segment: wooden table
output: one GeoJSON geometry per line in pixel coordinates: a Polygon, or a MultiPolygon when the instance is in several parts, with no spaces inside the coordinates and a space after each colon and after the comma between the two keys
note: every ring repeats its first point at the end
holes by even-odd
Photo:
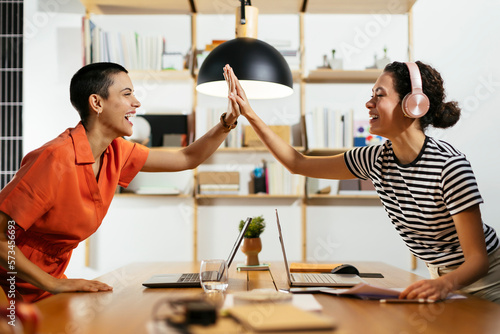
{"type": "MultiPolygon", "coordinates": [[[[114,286],[113,292],[90,293],[65,293],[48,298],[37,303],[43,317],[39,333],[48,334],[74,333],[79,334],[128,334],[155,333],[151,330],[153,307],[164,298],[176,298],[184,295],[201,294],[201,288],[183,289],[146,289],[140,284],[152,275],[170,272],[197,272],[199,264],[183,263],[142,263],[131,265],[118,269],[97,279],[114,286]]],[[[315,298],[323,307],[323,313],[334,318],[339,326],[332,333],[368,333],[372,334],[403,333],[446,333],[461,334],[500,333],[500,306],[471,296],[466,299],[452,300],[431,304],[382,304],[378,302],[319,294],[314,294],[315,298]]],[[[286,278],[283,266],[277,263],[272,263],[271,271],[253,272],[237,272],[235,267],[230,268],[230,279],[228,293],[262,288],[273,289],[287,288],[286,278]]],[[[386,287],[403,287],[422,278],[414,274],[382,263],[364,262],[354,262],[361,272],[381,272],[385,278],[364,279],[370,284],[386,287]]],[[[192,332],[211,333],[233,332],[243,333],[242,328],[228,318],[219,318],[217,326],[225,326],[223,331],[217,327],[194,327],[192,332]]]]}

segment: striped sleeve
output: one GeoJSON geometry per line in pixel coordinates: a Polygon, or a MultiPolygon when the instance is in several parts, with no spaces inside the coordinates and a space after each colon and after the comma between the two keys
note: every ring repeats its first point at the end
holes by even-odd
{"type": "Polygon", "coordinates": [[[380,153],[384,146],[378,145],[373,146],[368,146],[360,147],[347,151],[344,155],[344,159],[347,166],[350,171],[354,175],[358,178],[366,180],[366,179],[370,179],[370,175],[377,157],[380,153]]]}
{"type": "Polygon", "coordinates": [[[477,183],[470,164],[463,155],[451,157],[445,164],[442,171],[442,185],[443,197],[447,207],[451,215],[457,214],[477,204],[483,203],[483,200],[480,194],[477,183]]]}

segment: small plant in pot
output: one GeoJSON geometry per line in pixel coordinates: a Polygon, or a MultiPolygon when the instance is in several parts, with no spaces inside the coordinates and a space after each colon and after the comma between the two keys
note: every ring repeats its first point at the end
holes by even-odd
{"type": "MultiPolygon", "coordinates": [[[[262,244],[260,236],[265,229],[266,224],[264,219],[262,215],[252,219],[244,236],[244,239],[241,248],[242,252],[247,256],[246,265],[259,265],[260,263],[258,257],[259,252],[262,250],[262,244]]],[[[244,225],[244,221],[240,220],[239,228],[240,232],[244,225]]]]}

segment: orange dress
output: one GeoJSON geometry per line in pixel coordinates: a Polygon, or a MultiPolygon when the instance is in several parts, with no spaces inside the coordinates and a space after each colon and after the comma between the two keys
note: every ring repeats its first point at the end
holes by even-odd
{"type": "MultiPolygon", "coordinates": [[[[149,148],[126,141],[122,138],[115,139],[108,147],[103,155],[101,168],[98,181],[93,172],[92,165],[95,161],[83,126],[80,122],[75,128],[68,129],[56,138],[38,149],[29,153],[24,157],[19,170],[11,181],[0,193],[0,210],[10,216],[16,223],[15,244],[26,257],[46,272],[57,278],[66,278],[64,272],[69,262],[73,249],[97,230],[106,214],[118,185],[126,187],[144,165],[149,152],[149,148]]],[[[33,302],[51,295],[16,277],[16,290],[23,298],[24,302],[33,302]]],[[[6,270],[0,267],[0,284],[7,293],[9,287],[8,278],[12,276],[11,272],[15,272],[15,266],[6,270]]]]}

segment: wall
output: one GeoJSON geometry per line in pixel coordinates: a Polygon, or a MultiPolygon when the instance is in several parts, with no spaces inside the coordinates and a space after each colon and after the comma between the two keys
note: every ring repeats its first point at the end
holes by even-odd
{"type": "MultiPolygon", "coordinates": [[[[484,220],[500,231],[500,224],[496,219],[500,209],[494,205],[500,185],[498,179],[490,177],[496,173],[495,166],[500,160],[498,149],[484,153],[483,146],[498,142],[498,131],[494,129],[500,118],[494,107],[499,105],[500,66],[494,66],[500,46],[490,38],[500,33],[500,23],[489,14],[500,10],[500,3],[493,0],[466,1],[462,0],[419,0],[414,7],[415,58],[431,63],[443,74],[449,99],[455,99],[463,106],[463,118],[454,128],[444,131],[434,131],[433,135],[450,141],[466,154],[473,166],[485,203],[482,207],[484,220]]],[[[59,1],[25,2],[26,27],[25,54],[25,87],[24,148],[27,153],[78,122],[77,114],[69,103],[68,87],[71,76],[82,64],[80,32],[81,20],[84,10],[77,0],[59,1]]],[[[84,267],[84,247],[78,247],[68,271],[69,276],[93,277],[130,261],[189,258],[192,254],[186,253],[180,258],[173,245],[181,243],[186,250],[191,249],[190,232],[192,228],[188,223],[190,200],[147,198],[133,200],[119,197],[115,200],[100,232],[92,241],[92,267],[84,267]],[[161,222],[168,216],[177,217],[176,234],[171,233],[161,222]],[[115,262],[107,257],[100,261],[102,254],[116,254],[115,262]],[[172,234],[184,236],[171,239],[172,234]]],[[[341,202],[319,204],[308,208],[308,252],[310,259],[326,261],[364,259],[385,261],[408,270],[410,262],[408,252],[391,226],[381,206],[375,201],[341,202]]],[[[280,259],[273,232],[273,210],[276,206],[290,228],[285,236],[292,259],[300,258],[300,212],[295,201],[263,203],[258,202],[244,203],[234,201],[211,202],[199,208],[200,230],[212,240],[199,240],[202,255],[212,256],[228,254],[227,243],[232,244],[232,236],[227,233],[220,235],[218,230],[226,230],[226,224],[235,224],[247,215],[264,213],[271,226],[265,236],[263,258],[271,260],[280,259]]],[[[338,42],[339,31],[349,31],[354,33],[344,38],[343,42],[357,47],[352,62],[345,64],[353,67],[369,65],[374,53],[379,53],[386,38],[390,36],[389,57],[396,59],[403,57],[406,42],[404,20],[398,17],[391,19],[384,16],[370,15],[350,21],[329,21],[329,16],[307,17],[308,22],[316,20],[324,26],[330,27],[326,31],[314,28],[305,32],[320,42],[324,39],[329,43],[312,43],[307,59],[307,68],[311,69],[320,64],[322,55],[328,52],[338,42]],[[371,37],[362,43],[359,36],[363,31],[371,37]],[[350,29],[339,30],[349,23],[350,29]]],[[[345,94],[335,84],[307,90],[308,101],[344,104],[352,100],[358,116],[365,113],[364,103],[370,96],[371,85],[358,85],[345,94]]],[[[258,110],[274,110],[281,118],[297,114],[297,96],[288,101],[253,105],[258,110]]],[[[176,96],[184,94],[176,90],[173,95],[162,99],[176,110],[189,110],[191,100],[186,96],[184,104],[178,105],[176,96]]],[[[287,17],[292,27],[291,34],[296,35],[297,24],[287,17]]],[[[277,39],[282,37],[262,33],[261,38],[277,39]]],[[[261,32],[270,24],[265,18],[261,32]]],[[[200,43],[205,43],[205,35],[199,35],[200,43]]],[[[420,263],[418,273],[426,274],[420,263]]],[[[154,101],[155,108],[162,101],[154,101]]]]}

